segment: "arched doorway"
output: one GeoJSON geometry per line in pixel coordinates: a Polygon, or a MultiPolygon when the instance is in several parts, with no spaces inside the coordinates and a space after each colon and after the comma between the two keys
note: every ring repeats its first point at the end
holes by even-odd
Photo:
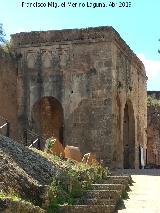
{"type": "Polygon", "coordinates": [[[63,109],[61,104],[58,100],[54,98],[49,96],[50,97],[44,97],[37,101],[33,106],[32,110],[32,114],[33,130],[44,137],[45,139],[49,138],[53,136],[59,139],[59,140],[63,145],[63,109]]]}
{"type": "Polygon", "coordinates": [[[123,128],[123,167],[126,169],[131,169],[135,168],[135,123],[134,112],[132,104],[130,101],[128,101],[125,106],[124,111],[123,128]]]}

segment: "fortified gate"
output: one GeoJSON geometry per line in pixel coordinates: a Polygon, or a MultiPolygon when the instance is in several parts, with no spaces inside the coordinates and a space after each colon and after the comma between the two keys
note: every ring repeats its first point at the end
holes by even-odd
{"type": "Polygon", "coordinates": [[[47,138],[53,135],[59,139],[63,145],[70,145],[79,146],[82,153],[92,152],[96,153],[97,158],[103,160],[105,164],[113,167],[124,168],[134,168],[139,166],[139,152],[140,146],[143,147],[144,157],[146,146],[147,109],[146,100],[146,75],[144,67],[142,63],[130,49],[115,30],[111,27],[98,27],[97,28],[79,29],[54,31],[22,33],[12,35],[12,42],[18,58],[18,79],[17,83],[18,99],[18,122],[22,132],[25,127],[33,130],[47,138]]]}

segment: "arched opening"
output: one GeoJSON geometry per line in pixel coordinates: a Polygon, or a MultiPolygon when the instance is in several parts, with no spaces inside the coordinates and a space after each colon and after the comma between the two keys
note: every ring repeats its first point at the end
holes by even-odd
{"type": "Polygon", "coordinates": [[[133,107],[131,102],[127,102],[124,109],[123,129],[123,167],[126,169],[131,169],[135,168],[135,121],[133,107]]]}
{"type": "Polygon", "coordinates": [[[57,138],[62,144],[64,143],[63,138],[63,109],[61,104],[58,100],[54,98],[49,96],[50,97],[44,97],[35,103],[32,109],[32,114],[33,130],[44,137],[45,139],[49,138],[53,136],[57,138]]]}

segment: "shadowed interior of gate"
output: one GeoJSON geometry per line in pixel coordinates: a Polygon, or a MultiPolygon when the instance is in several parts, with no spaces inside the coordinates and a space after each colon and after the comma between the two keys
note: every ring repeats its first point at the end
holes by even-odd
{"type": "Polygon", "coordinates": [[[133,107],[131,102],[129,101],[128,101],[125,106],[124,111],[123,128],[123,163],[123,167],[126,169],[131,169],[135,168],[135,123],[133,107]]]}
{"type": "Polygon", "coordinates": [[[45,139],[49,138],[53,136],[56,138],[63,144],[63,109],[61,104],[58,100],[53,97],[49,96],[50,97],[44,97],[37,101],[34,105],[32,109],[32,129],[36,132],[44,137],[45,139]]]}

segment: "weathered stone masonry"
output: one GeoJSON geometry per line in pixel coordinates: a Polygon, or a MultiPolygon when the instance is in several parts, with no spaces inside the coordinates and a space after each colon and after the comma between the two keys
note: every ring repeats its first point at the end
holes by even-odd
{"type": "MultiPolygon", "coordinates": [[[[0,50],[0,116],[2,116],[10,123],[10,136],[14,138],[15,139],[19,139],[18,134],[18,128],[17,109],[17,65],[16,60],[9,56],[9,54],[4,52],[4,51],[1,47],[0,50]]],[[[7,122],[4,120],[0,117],[0,126],[7,122]]],[[[6,127],[5,126],[4,128],[0,130],[4,135],[6,132],[6,127]]]]}
{"type": "Polygon", "coordinates": [[[71,144],[80,147],[82,153],[91,152],[95,152],[98,158],[103,160],[105,164],[115,167],[135,168],[139,166],[139,143],[146,149],[146,120],[147,116],[146,101],[146,76],[144,67],[142,63],[130,49],[115,30],[111,27],[94,28],[40,32],[23,33],[12,35],[12,42],[16,52],[19,57],[18,66],[18,117],[21,128],[29,128],[47,137],[54,135],[60,139],[65,144],[71,144]]]}
{"type": "MultiPolygon", "coordinates": [[[[148,104],[147,113],[147,151],[147,164],[149,165],[156,166],[160,166],[160,106],[158,105],[156,106],[153,104],[149,105],[148,104]]],[[[147,91],[148,97],[152,97],[154,102],[154,100],[160,101],[160,91],[147,91]]]]}

